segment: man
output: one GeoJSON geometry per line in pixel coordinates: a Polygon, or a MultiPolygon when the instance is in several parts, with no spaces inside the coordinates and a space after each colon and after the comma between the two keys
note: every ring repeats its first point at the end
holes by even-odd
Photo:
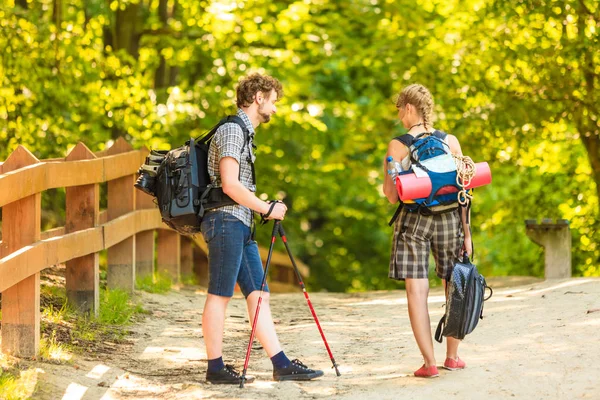
{"type": "MultiPolygon", "coordinates": [[[[263,274],[263,268],[257,245],[251,234],[254,211],[267,215],[269,219],[283,220],[288,208],[282,203],[271,204],[256,198],[251,161],[255,159],[251,144],[247,143],[245,134],[240,126],[234,123],[226,123],[217,130],[212,140],[209,151],[208,168],[212,183],[219,187],[237,204],[224,206],[211,210],[204,216],[201,229],[209,251],[209,287],[203,315],[203,330],[208,360],[207,381],[216,384],[240,384],[240,374],[228,365],[224,365],[222,357],[222,342],[226,307],[232,295],[237,281],[246,299],[249,315],[249,321],[253,321],[260,293],[263,274]]],[[[276,103],[283,94],[281,83],[272,77],[253,74],[240,81],[237,91],[237,114],[244,122],[249,132],[249,141],[253,141],[256,127],[261,123],[268,123],[276,110],[276,103]]],[[[290,361],[282,350],[275,329],[270,310],[268,287],[265,287],[255,334],[273,363],[273,380],[309,380],[322,376],[322,371],[309,369],[298,360],[290,361]]],[[[246,382],[252,382],[254,378],[246,375],[246,382]]]]}

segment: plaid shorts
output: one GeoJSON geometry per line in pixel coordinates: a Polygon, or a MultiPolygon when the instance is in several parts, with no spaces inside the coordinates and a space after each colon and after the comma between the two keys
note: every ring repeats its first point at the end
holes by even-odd
{"type": "Polygon", "coordinates": [[[451,269],[459,258],[464,241],[460,208],[455,210],[435,215],[423,215],[403,209],[395,222],[391,257],[389,271],[389,278],[397,280],[428,278],[429,254],[431,248],[435,260],[437,276],[443,279],[447,277],[451,269]]]}

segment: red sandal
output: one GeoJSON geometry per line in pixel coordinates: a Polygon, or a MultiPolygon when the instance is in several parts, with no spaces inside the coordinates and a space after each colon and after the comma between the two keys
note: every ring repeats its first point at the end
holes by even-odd
{"type": "Polygon", "coordinates": [[[444,368],[451,371],[463,369],[466,367],[466,363],[458,357],[456,359],[448,358],[447,357],[445,361],[443,367],[444,368]]]}
{"type": "Polygon", "coordinates": [[[440,376],[437,368],[437,366],[433,365],[429,366],[431,367],[426,367],[424,364],[421,368],[414,372],[415,377],[432,378],[440,376]]]}

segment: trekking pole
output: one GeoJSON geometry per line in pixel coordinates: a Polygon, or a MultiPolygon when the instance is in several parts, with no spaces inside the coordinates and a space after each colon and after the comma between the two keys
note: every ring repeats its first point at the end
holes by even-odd
{"type": "Polygon", "coordinates": [[[269,249],[262,282],[260,294],[257,305],[255,315],[252,326],[250,338],[246,354],[244,366],[242,374],[240,378],[240,388],[243,388],[245,380],[248,365],[255,332],[256,327],[258,320],[261,303],[270,263],[277,232],[279,228],[280,220],[275,220],[272,233],[271,243],[269,249]]]}
{"type": "Polygon", "coordinates": [[[283,226],[279,223],[278,229],[281,237],[291,261],[297,277],[299,283],[301,287],[313,317],[315,321],[328,353],[333,365],[332,368],[335,368],[336,373],[337,377],[341,375],[338,369],[338,366],[334,358],[326,339],[318,319],[311,302],[307,291],[304,284],[298,268],[288,245],[285,233],[283,226]]]}

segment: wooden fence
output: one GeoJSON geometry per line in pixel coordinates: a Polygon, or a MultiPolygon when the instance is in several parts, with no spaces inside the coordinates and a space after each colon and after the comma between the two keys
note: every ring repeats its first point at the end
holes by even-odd
{"type": "MultiPolygon", "coordinates": [[[[156,270],[168,273],[176,283],[183,276],[196,276],[201,285],[207,283],[207,248],[200,235],[190,238],[181,236],[163,224],[151,197],[134,188],[136,173],[148,153],[147,149],[134,150],[124,139],[119,138],[108,150],[94,154],[82,142],[75,146],[65,159],[39,160],[23,146],[19,146],[0,166],[0,206],[2,210],[2,240],[0,244],[0,283],[2,320],[1,325],[1,352],[23,357],[35,356],[39,351],[40,328],[40,271],[57,264],[66,263],[65,280],[68,302],[79,312],[97,314],[99,306],[99,252],[107,249],[107,287],[134,291],[136,277],[149,276],[156,270]],[[66,188],[65,226],[41,232],[41,192],[55,188],[66,188]],[[107,209],[101,212],[99,183],[107,182],[107,209]],[[156,244],[154,230],[158,231],[156,244]]],[[[272,291],[296,290],[295,276],[287,255],[275,253],[272,258],[273,273],[269,276],[272,291]]],[[[298,262],[302,274],[306,277],[309,268],[298,262]]],[[[261,248],[261,255],[265,261],[267,249],[261,248]]]]}

